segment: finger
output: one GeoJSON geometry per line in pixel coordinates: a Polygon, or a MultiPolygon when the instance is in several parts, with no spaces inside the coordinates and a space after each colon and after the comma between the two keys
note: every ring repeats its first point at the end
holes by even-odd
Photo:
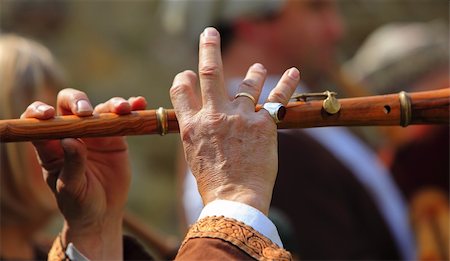
{"type": "Polygon", "coordinates": [[[68,88],[63,90],[58,93],[57,102],[58,114],[67,115],[72,114],[80,116],[90,116],[93,112],[93,108],[87,96],[84,92],[77,90],[68,88]]]}
{"type": "Polygon", "coordinates": [[[142,110],[146,109],[147,105],[147,102],[145,98],[141,96],[137,96],[139,97],[130,97],[128,100],[128,101],[131,106],[131,110],[142,110]]]}
{"type": "Polygon", "coordinates": [[[199,57],[199,74],[203,105],[208,106],[217,106],[219,107],[223,105],[225,101],[228,101],[224,85],[223,72],[223,68],[220,47],[220,36],[218,31],[214,28],[208,26],[200,36],[199,57]]]}
{"type": "Polygon", "coordinates": [[[195,92],[195,88],[197,80],[196,74],[191,71],[184,71],[184,72],[177,74],[174,79],[172,86],[170,89],[170,97],[178,119],[182,121],[187,117],[191,117],[197,113],[201,108],[200,102],[195,92]]]}
{"type": "Polygon", "coordinates": [[[270,102],[276,102],[281,103],[286,106],[295,90],[299,83],[300,77],[300,71],[294,67],[289,69],[285,72],[276,86],[270,93],[267,100],[270,102]]]}
{"type": "Polygon", "coordinates": [[[131,112],[131,106],[129,102],[123,98],[119,97],[115,97],[110,99],[106,102],[100,104],[96,106],[94,111],[96,114],[101,113],[111,112],[116,113],[121,115],[128,114],[131,112]]]}
{"type": "Polygon", "coordinates": [[[239,87],[238,93],[248,94],[256,100],[254,101],[250,98],[246,96],[238,96],[235,100],[240,106],[244,106],[245,110],[253,111],[255,110],[255,106],[259,98],[260,93],[266,77],[266,70],[262,64],[256,63],[250,67],[245,78],[239,87]]]}
{"type": "Polygon", "coordinates": [[[56,181],[62,166],[63,162],[63,157],[64,153],[61,145],[60,140],[49,140],[47,141],[37,141],[33,142],[34,147],[38,157],[39,162],[44,171],[44,178],[49,186],[53,190],[51,191],[56,191],[56,181]]]}
{"type": "Polygon", "coordinates": [[[51,171],[53,166],[55,162],[62,158],[63,154],[63,151],[59,140],[46,140],[42,141],[34,141],[33,144],[39,157],[40,162],[42,167],[47,170],[51,171]]]}
{"type": "Polygon", "coordinates": [[[20,117],[21,118],[35,118],[43,120],[49,119],[54,117],[55,115],[55,109],[51,106],[39,101],[36,101],[29,105],[25,111],[20,117]]]}
{"type": "Polygon", "coordinates": [[[61,184],[56,184],[56,191],[61,192],[61,188],[68,192],[75,196],[79,196],[82,192],[86,179],[85,172],[87,156],[87,150],[85,144],[79,139],[61,139],[61,145],[64,151],[64,164],[60,174],[58,178],[61,182],[61,184]]]}

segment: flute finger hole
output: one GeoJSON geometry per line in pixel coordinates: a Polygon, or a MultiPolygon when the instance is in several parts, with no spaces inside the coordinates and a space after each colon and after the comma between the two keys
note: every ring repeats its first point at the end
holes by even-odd
{"type": "Polygon", "coordinates": [[[391,110],[391,107],[389,105],[385,105],[384,108],[384,112],[385,114],[389,114],[391,110]]]}

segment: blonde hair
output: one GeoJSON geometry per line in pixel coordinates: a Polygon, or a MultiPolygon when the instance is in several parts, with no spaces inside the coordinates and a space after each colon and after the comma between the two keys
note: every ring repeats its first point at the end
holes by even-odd
{"type": "MultiPolygon", "coordinates": [[[[56,96],[57,91],[64,86],[64,81],[60,70],[48,49],[36,42],[14,35],[1,35],[0,40],[0,119],[19,118],[29,104],[36,100],[41,100],[45,102],[44,95],[56,96]]],[[[36,160],[26,156],[30,145],[26,143],[1,143],[1,153],[0,194],[1,220],[2,225],[34,220],[38,217],[47,217],[54,207],[54,203],[48,201],[48,195],[43,195],[37,192],[33,183],[30,165],[30,160],[36,160]]]]}

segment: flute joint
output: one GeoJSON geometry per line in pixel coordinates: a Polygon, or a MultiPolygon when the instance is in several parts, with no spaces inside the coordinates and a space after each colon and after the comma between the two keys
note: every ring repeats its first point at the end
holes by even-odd
{"type": "Polygon", "coordinates": [[[156,111],[157,124],[159,132],[160,135],[163,136],[167,134],[168,132],[168,117],[166,109],[162,108],[164,107],[159,107],[156,111]]]}

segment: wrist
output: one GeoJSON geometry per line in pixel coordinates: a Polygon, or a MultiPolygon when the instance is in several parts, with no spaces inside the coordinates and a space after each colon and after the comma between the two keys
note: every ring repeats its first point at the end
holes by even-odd
{"type": "Polygon", "coordinates": [[[61,240],[64,247],[67,247],[70,242],[86,257],[91,260],[116,260],[123,259],[122,230],[122,219],[119,220],[108,220],[104,222],[99,222],[96,224],[83,225],[70,223],[72,222],[65,221],[61,236],[61,240]]]}
{"type": "Polygon", "coordinates": [[[272,195],[272,190],[254,189],[249,188],[241,185],[222,185],[209,192],[205,193],[203,197],[204,206],[215,200],[226,200],[233,201],[245,204],[257,209],[267,216],[269,211],[270,204],[272,195]]]}

